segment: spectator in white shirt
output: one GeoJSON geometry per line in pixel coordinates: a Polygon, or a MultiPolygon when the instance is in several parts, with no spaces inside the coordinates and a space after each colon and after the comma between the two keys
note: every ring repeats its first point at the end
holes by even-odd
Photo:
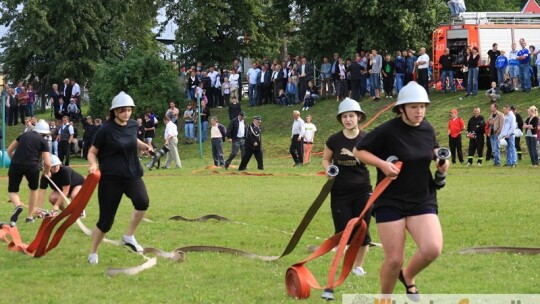
{"type": "Polygon", "coordinates": [[[172,122],[169,116],[165,116],[163,120],[164,120],[165,128],[164,135],[165,141],[165,145],[169,148],[169,152],[167,154],[166,161],[163,169],[169,169],[170,167],[171,160],[174,159],[177,169],[182,167],[180,157],[179,157],[177,145],[178,145],[178,134],[177,125],[172,122]]]}
{"type": "Polygon", "coordinates": [[[72,90],[72,94],[71,98],[74,98],[79,99],[81,93],[80,86],[73,78],[71,81],[71,85],[73,86],[72,90]]]}
{"type": "Polygon", "coordinates": [[[305,133],[305,126],[304,122],[300,116],[300,112],[296,110],[292,112],[294,121],[292,127],[292,132],[290,148],[290,153],[294,161],[294,166],[298,166],[302,165],[303,161],[303,140],[305,133]]]}
{"type": "Polygon", "coordinates": [[[425,88],[426,92],[430,93],[429,92],[429,85],[428,70],[430,63],[430,59],[426,52],[426,48],[422,47],[419,52],[420,55],[417,60],[415,64],[416,67],[418,71],[418,84],[419,84],[425,88]]]}
{"type": "Polygon", "coordinates": [[[235,69],[232,69],[228,78],[230,83],[230,95],[231,101],[234,96],[238,101],[241,90],[239,84],[239,75],[236,71],[235,69]]]}
{"type": "Polygon", "coordinates": [[[312,118],[311,114],[306,116],[305,131],[305,135],[303,140],[304,146],[303,145],[304,150],[304,154],[303,163],[306,164],[310,163],[311,159],[311,153],[314,140],[315,134],[317,130],[316,126],[312,123],[312,118]]]}

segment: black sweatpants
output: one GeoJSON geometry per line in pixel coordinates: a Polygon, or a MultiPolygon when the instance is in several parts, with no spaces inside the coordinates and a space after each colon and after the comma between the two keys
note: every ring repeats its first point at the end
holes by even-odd
{"type": "Polygon", "coordinates": [[[428,68],[424,68],[422,69],[418,69],[418,78],[417,80],[418,84],[424,87],[427,93],[428,92],[429,94],[429,83],[428,68]]]}
{"type": "Polygon", "coordinates": [[[393,95],[394,77],[391,75],[387,76],[389,77],[383,77],[383,88],[385,92],[385,96],[391,96],[393,95]]]}
{"type": "Polygon", "coordinates": [[[130,178],[119,176],[102,175],[99,182],[98,192],[99,210],[99,219],[96,225],[103,233],[107,233],[111,229],[123,194],[130,198],[135,209],[141,211],[146,211],[149,206],[149,199],[145,184],[140,177],[132,177],[130,178]]]}
{"type": "Polygon", "coordinates": [[[69,166],[70,162],[70,153],[71,155],[70,147],[70,143],[67,141],[59,141],[58,144],[58,156],[60,160],[65,166],[69,166]]]}
{"type": "Polygon", "coordinates": [[[456,138],[452,138],[449,134],[449,144],[451,153],[452,163],[456,163],[456,154],[457,152],[458,159],[461,164],[464,161],[463,156],[462,149],[461,134],[459,134],[456,138]]]}
{"type": "Polygon", "coordinates": [[[469,141],[468,156],[468,163],[471,164],[473,163],[473,157],[476,152],[478,157],[477,162],[479,164],[481,164],[483,160],[484,137],[484,135],[481,135],[474,139],[470,139],[469,141]]]}

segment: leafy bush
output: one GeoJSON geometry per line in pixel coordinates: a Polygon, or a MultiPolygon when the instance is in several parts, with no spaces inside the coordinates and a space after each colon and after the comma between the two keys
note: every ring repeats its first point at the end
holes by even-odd
{"type": "Polygon", "coordinates": [[[134,113],[136,117],[142,117],[145,111],[149,110],[161,117],[165,112],[168,107],[168,102],[181,96],[177,81],[177,76],[173,66],[168,62],[161,59],[156,55],[150,54],[133,53],[120,60],[119,59],[99,64],[93,78],[90,90],[90,114],[95,117],[107,117],[112,100],[120,91],[124,91],[134,99],[136,106],[134,113]]]}

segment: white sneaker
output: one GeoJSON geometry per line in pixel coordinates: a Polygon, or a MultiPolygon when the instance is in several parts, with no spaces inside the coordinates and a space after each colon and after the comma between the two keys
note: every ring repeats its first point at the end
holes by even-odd
{"type": "Polygon", "coordinates": [[[80,216],[81,219],[82,217],[82,219],[86,218],[86,214],[85,210],[83,210],[80,216]]]}
{"type": "Polygon", "coordinates": [[[363,268],[359,266],[357,267],[355,267],[352,271],[353,274],[357,276],[363,276],[367,275],[367,272],[363,270],[363,268]]]}
{"type": "Polygon", "coordinates": [[[89,254],[88,258],[88,262],[89,264],[94,265],[98,264],[98,257],[97,253],[92,253],[90,254],[89,254]]]}
{"type": "Polygon", "coordinates": [[[137,252],[143,252],[143,247],[140,245],[139,245],[134,236],[128,236],[124,235],[123,240],[125,245],[129,247],[134,251],[137,252]]]}

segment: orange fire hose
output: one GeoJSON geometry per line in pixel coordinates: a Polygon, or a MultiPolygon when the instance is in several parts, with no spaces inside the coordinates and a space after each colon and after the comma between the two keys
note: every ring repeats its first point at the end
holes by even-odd
{"type": "Polygon", "coordinates": [[[21,252],[34,257],[39,257],[43,256],[56,247],[60,242],[65,232],[72,224],[76,222],[82,212],[86,207],[95,189],[100,178],[100,172],[96,171],[88,176],[83,184],[79,193],[62,213],[54,217],[49,216],[45,217],[41,224],[36,236],[30,245],[25,244],[22,240],[16,226],[12,227],[3,223],[0,233],[0,239],[4,240],[8,245],[8,250],[21,252]],[[63,219],[66,219],[55,232],[51,240],[51,235],[56,225],[60,223],[63,219]]]}
{"type": "MultiPolygon", "coordinates": [[[[347,225],[344,231],[336,234],[325,241],[318,249],[305,259],[291,266],[286,272],[285,281],[288,294],[294,298],[304,299],[310,297],[310,288],[320,289],[324,289],[323,298],[329,300],[333,300],[333,289],[341,284],[347,277],[351,270],[358,251],[359,250],[367,232],[367,227],[363,218],[375,201],[384,191],[393,180],[387,177],[378,184],[359,217],[350,220],[347,225]],[[330,268],[326,285],[322,288],[313,275],[304,264],[325,254],[337,246],[337,250],[330,268]],[[354,234],[348,249],[346,251],[340,276],[337,280],[335,278],[340,261],[349,239],[353,231],[356,227],[360,227],[354,234]]],[[[398,161],[394,165],[400,170],[402,163],[398,161]]]]}

